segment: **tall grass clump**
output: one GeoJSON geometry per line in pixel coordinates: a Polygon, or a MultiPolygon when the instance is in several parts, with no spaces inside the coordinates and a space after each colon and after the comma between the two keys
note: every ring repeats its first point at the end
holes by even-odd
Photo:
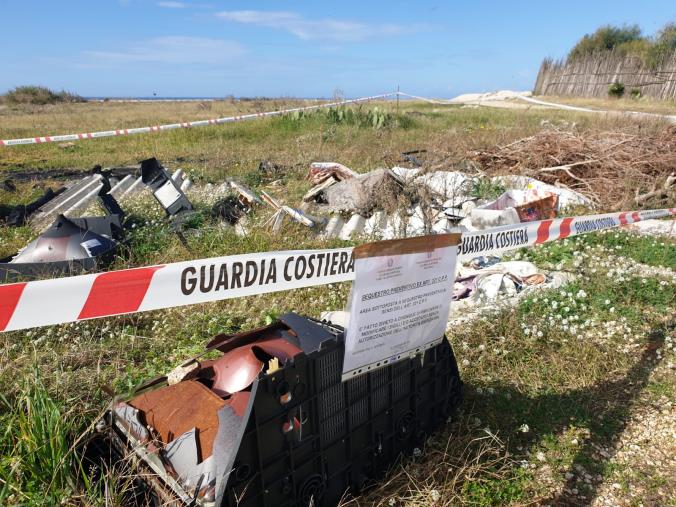
{"type": "Polygon", "coordinates": [[[16,396],[11,399],[0,394],[0,491],[0,504],[40,505],[59,504],[63,499],[68,498],[78,489],[76,481],[79,476],[86,480],[82,472],[81,462],[73,447],[74,438],[79,421],[51,397],[38,375],[32,378],[25,380],[16,396]]]}

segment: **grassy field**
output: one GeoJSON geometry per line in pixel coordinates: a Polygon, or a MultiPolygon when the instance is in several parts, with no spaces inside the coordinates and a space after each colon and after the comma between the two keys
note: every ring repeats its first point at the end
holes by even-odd
{"type": "Polygon", "coordinates": [[[676,102],[655,100],[648,97],[643,97],[639,99],[627,98],[622,98],[618,99],[610,98],[566,97],[555,96],[545,96],[541,97],[536,97],[543,100],[557,103],[603,110],[618,111],[634,111],[672,115],[676,114],[676,102]]]}
{"type": "MultiPolygon", "coordinates": [[[[415,456],[396,464],[387,477],[347,505],[458,505],[676,505],[676,383],[674,373],[676,334],[676,243],[671,239],[634,236],[624,231],[582,236],[513,255],[533,260],[541,269],[573,273],[576,280],[560,288],[531,295],[512,307],[498,305],[468,325],[448,330],[467,388],[462,410],[415,456]]],[[[0,505],[108,505],[104,491],[115,491],[121,481],[111,474],[102,482],[91,482],[75,451],[110,400],[106,387],[124,393],[142,380],[164,373],[186,358],[198,353],[214,334],[249,329],[290,310],[314,316],[344,307],[350,286],[342,284],[0,335],[0,505]]],[[[466,108],[401,101],[398,112],[392,101],[359,107],[364,115],[376,108],[388,114],[385,127],[337,121],[325,113],[118,138],[0,149],[0,180],[13,177],[20,191],[12,193],[0,189],[0,205],[29,201],[50,179],[21,180],[25,171],[129,164],[154,155],[172,170],[181,167],[199,184],[235,177],[259,190],[264,189],[293,206],[310,186],[304,179],[309,162],[334,160],[361,171],[401,164],[400,151],[426,149],[432,160],[448,169],[467,170],[472,152],[507,145],[553,124],[583,132],[624,129],[640,135],[666,126],[557,111],[466,108]],[[259,173],[257,164],[265,158],[282,166],[282,175],[274,182],[259,173]]],[[[346,245],[340,241],[323,242],[301,226],[287,224],[280,235],[256,226],[248,237],[240,237],[208,217],[212,196],[198,190],[190,196],[203,218],[201,226],[187,235],[187,247],[178,240],[149,195],[124,205],[128,212],[144,219],[130,234],[128,251],[116,261],[115,268],[247,252],[346,245]]],[[[224,102],[207,103],[94,103],[0,109],[0,139],[139,126],[274,109],[290,101],[224,102]]],[[[36,234],[27,227],[12,229],[0,226],[0,256],[12,254],[36,234]]],[[[261,225],[271,212],[260,208],[251,219],[261,225]]]]}

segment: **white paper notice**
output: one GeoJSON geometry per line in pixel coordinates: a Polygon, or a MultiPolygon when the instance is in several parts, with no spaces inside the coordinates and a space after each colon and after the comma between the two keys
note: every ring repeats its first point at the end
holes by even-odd
{"type": "Polygon", "coordinates": [[[366,245],[362,255],[355,249],[355,277],[350,298],[350,315],[346,335],[343,380],[368,372],[401,359],[410,357],[440,342],[444,334],[448,317],[454,282],[459,235],[439,235],[425,238],[415,238],[383,242],[366,245]]]}

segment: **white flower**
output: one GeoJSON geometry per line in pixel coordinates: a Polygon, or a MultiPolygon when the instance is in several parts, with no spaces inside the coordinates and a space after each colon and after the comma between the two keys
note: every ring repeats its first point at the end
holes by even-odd
{"type": "Polygon", "coordinates": [[[610,300],[608,299],[606,299],[605,302],[606,305],[609,305],[610,304],[610,300]]]}
{"type": "Polygon", "coordinates": [[[462,362],[463,366],[469,366],[470,363],[469,360],[465,359],[464,358],[462,362]]]}
{"type": "Polygon", "coordinates": [[[528,425],[524,423],[519,427],[519,431],[523,433],[527,433],[531,430],[530,429],[528,425]]]}
{"type": "Polygon", "coordinates": [[[439,501],[439,500],[441,496],[440,492],[437,490],[435,489],[430,491],[430,495],[432,499],[432,501],[436,502],[439,501]]]}
{"type": "Polygon", "coordinates": [[[544,452],[540,451],[538,453],[537,451],[536,458],[539,459],[537,460],[542,462],[546,460],[546,456],[545,456],[544,452]]]}

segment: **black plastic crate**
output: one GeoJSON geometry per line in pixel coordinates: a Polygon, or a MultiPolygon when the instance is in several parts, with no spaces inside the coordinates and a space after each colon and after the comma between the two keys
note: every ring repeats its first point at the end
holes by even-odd
{"type": "Polygon", "coordinates": [[[281,370],[260,379],[251,416],[230,477],[224,505],[228,507],[306,506],[311,502],[316,506],[335,506],[347,492],[356,492],[385,472],[401,454],[408,454],[446,420],[461,400],[461,384],[455,359],[447,339],[424,352],[424,361],[419,356],[401,361],[342,383],[341,377],[344,348],[342,330],[291,314],[280,319],[300,335],[322,335],[313,341],[321,345],[298,356],[281,370]]]}

